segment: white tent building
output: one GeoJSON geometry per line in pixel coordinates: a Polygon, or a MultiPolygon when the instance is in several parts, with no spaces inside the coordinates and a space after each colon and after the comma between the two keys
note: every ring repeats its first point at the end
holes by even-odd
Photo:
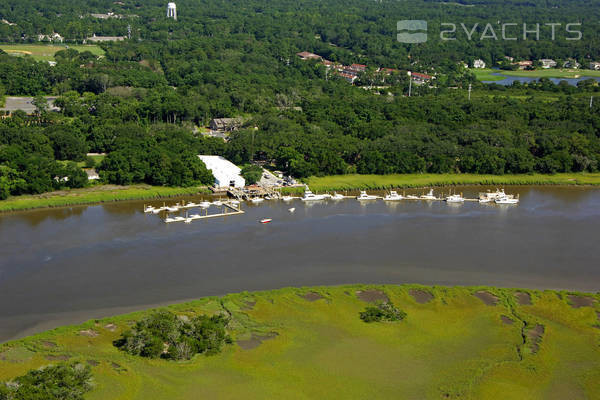
{"type": "Polygon", "coordinates": [[[215,187],[245,187],[245,179],[240,175],[241,169],[231,162],[220,156],[200,155],[198,157],[203,161],[206,166],[212,173],[215,178],[215,187]]]}

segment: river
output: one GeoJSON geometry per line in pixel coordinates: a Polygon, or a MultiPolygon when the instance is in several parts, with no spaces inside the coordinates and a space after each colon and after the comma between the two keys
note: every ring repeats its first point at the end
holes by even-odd
{"type": "MultiPolygon", "coordinates": [[[[507,192],[520,194],[521,203],[517,206],[470,203],[455,205],[438,202],[406,201],[390,204],[379,201],[361,203],[355,200],[332,201],[304,204],[300,200],[287,204],[281,201],[266,202],[259,206],[243,205],[246,214],[184,223],[164,224],[157,215],[143,214],[141,201],[0,214],[0,342],[61,325],[203,296],[293,286],[356,283],[412,283],[454,285],[493,285],[506,287],[551,288],[591,291],[600,291],[600,254],[598,236],[600,221],[600,190],[580,187],[506,187],[507,192]],[[273,223],[264,225],[257,223],[261,218],[273,218],[273,223]]],[[[475,197],[482,187],[460,187],[466,197],[475,197]]]]}
{"type": "MultiPolygon", "coordinates": [[[[510,86],[515,82],[519,82],[523,84],[535,82],[539,81],[542,77],[528,77],[512,76],[504,75],[501,73],[493,73],[492,75],[498,76],[503,78],[502,80],[492,81],[481,81],[484,83],[491,84],[491,83],[500,85],[505,86],[510,86]]],[[[576,87],[579,82],[589,80],[595,80],[596,82],[600,82],[600,77],[583,76],[578,78],[554,78],[552,77],[548,79],[555,84],[559,84],[561,81],[565,81],[569,84],[576,87]]]]}

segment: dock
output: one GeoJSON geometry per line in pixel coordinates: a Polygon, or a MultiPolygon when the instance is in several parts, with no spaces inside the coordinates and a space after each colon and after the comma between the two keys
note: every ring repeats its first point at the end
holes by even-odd
{"type": "Polygon", "coordinates": [[[205,215],[196,214],[191,216],[181,217],[183,216],[172,217],[168,217],[163,220],[165,223],[182,222],[186,223],[190,223],[195,220],[199,220],[213,218],[223,217],[235,215],[240,215],[245,213],[245,211],[241,210],[241,206],[235,207],[233,205],[226,203],[222,203],[223,209],[222,213],[213,214],[209,214],[207,209],[205,215]]]}

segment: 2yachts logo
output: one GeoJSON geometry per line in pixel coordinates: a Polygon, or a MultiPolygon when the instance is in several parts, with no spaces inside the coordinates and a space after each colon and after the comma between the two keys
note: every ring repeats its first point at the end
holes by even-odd
{"type": "Polygon", "coordinates": [[[427,33],[428,27],[427,21],[421,20],[403,20],[397,22],[397,29],[400,33],[397,34],[397,40],[402,43],[423,43],[427,41],[428,37],[427,33]],[[414,32],[416,31],[425,31],[423,32],[414,32]]]}
{"type": "MultiPolygon", "coordinates": [[[[507,41],[528,40],[552,40],[563,39],[569,41],[577,41],[583,39],[582,23],[547,23],[541,24],[513,23],[483,24],[477,23],[469,25],[462,23],[441,23],[439,36],[441,41],[452,41],[462,37],[470,41],[501,40],[507,41]]],[[[423,20],[402,20],[397,22],[397,41],[403,43],[425,43],[428,39],[428,22],[423,20]]]]}

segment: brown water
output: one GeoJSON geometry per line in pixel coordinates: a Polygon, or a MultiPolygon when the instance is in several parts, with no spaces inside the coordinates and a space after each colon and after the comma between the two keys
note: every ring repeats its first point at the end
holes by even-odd
{"type": "MultiPolygon", "coordinates": [[[[560,288],[587,291],[600,291],[600,259],[598,233],[600,225],[600,190],[581,188],[531,187],[507,187],[507,192],[520,194],[521,204],[517,206],[484,205],[476,203],[453,205],[437,202],[362,203],[352,200],[305,203],[264,202],[261,206],[243,205],[244,215],[182,223],[164,224],[157,215],[144,215],[141,201],[34,211],[0,215],[0,342],[60,325],[171,302],[211,295],[293,286],[353,283],[412,283],[454,285],[488,285],[536,288],[560,288]],[[263,218],[273,218],[272,224],[262,225],[257,222],[263,218]],[[296,213],[287,212],[290,207],[296,207],[296,213]]],[[[459,188],[467,197],[475,197],[482,187],[459,188]]]]}

